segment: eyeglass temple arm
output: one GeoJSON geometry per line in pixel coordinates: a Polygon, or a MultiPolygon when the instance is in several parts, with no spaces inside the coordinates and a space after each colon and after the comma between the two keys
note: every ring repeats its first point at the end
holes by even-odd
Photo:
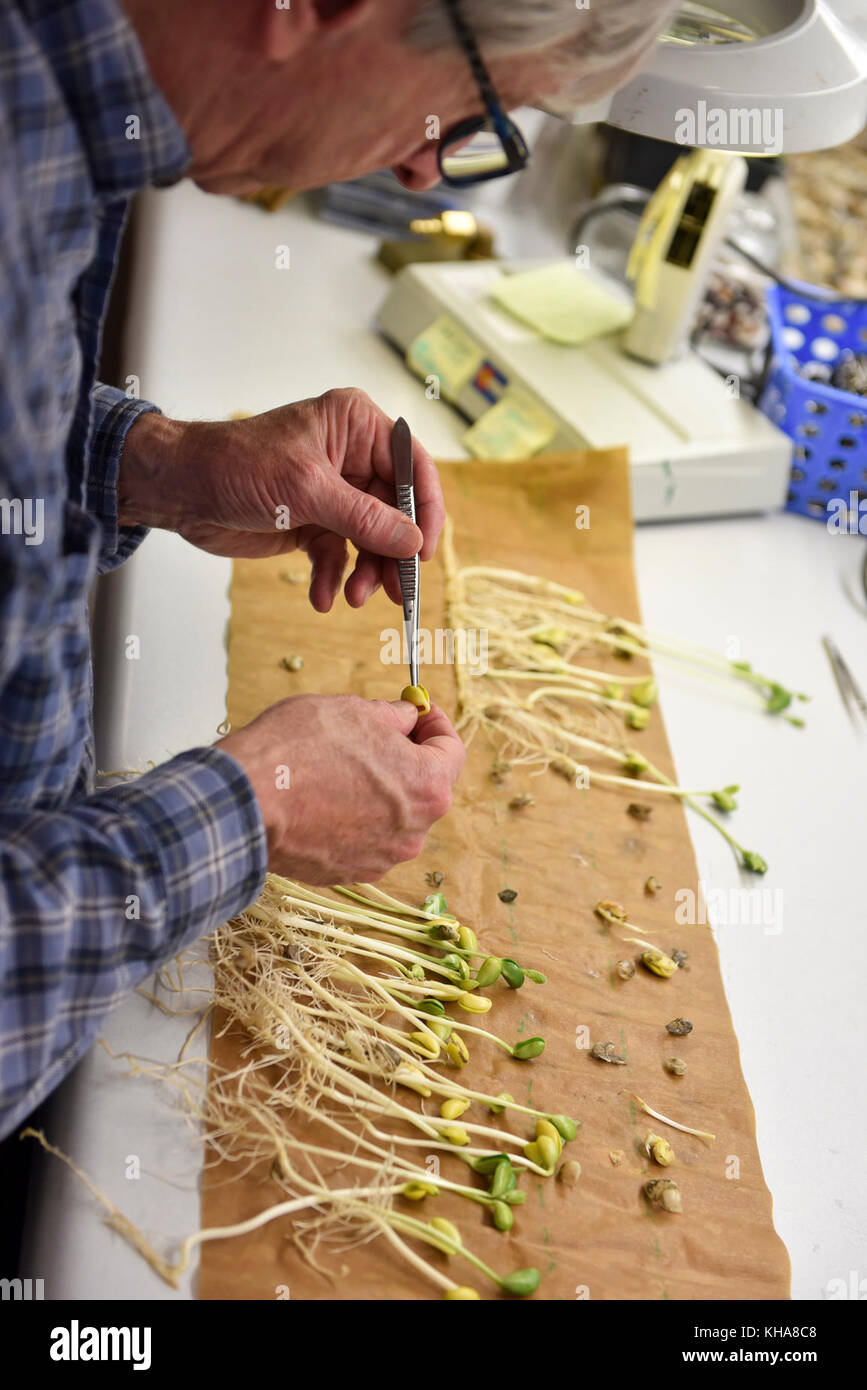
{"type": "Polygon", "coordinates": [[[504,114],[495,93],[492,81],[479,51],[474,35],[466,23],[457,0],[443,0],[459,42],[465,51],[480,93],[486,106],[498,119],[504,114]]]}

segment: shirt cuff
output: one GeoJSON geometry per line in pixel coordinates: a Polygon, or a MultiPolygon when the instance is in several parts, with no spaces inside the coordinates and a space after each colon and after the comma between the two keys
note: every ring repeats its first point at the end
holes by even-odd
{"type": "Polygon", "coordinates": [[[214,745],[186,751],[134,781],[113,788],[107,795],[115,809],[119,802],[132,811],[160,867],[165,895],[165,956],[239,914],[260,895],[267,872],[267,837],[258,801],[246,772],[231,755],[214,745]]]}
{"type": "Polygon", "coordinates": [[[127,434],[132,426],[142,414],[159,411],[153,403],[129,397],[118,388],[97,383],[90,393],[93,413],[86,488],[87,510],[97,517],[103,530],[97,573],[107,573],[121,565],[137,548],[148,533],[149,528],[142,526],[118,526],[118,481],[120,462],[127,434]]]}

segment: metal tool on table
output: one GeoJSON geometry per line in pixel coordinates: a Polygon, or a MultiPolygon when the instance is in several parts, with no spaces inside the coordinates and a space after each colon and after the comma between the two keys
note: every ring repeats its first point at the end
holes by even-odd
{"type": "Polygon", "coordinates": [[[867,724],[867,701],[838,648],[830,637],[824,635],[822,642],[830,663],[834,678],[850,719],[853,723],[857,723],[857,713],[867,724]]]}
{"type": "MultiPolygon", "coordinates": [[[[402,599],[405,634],[409,658],[410,686],[418,687],[419,581],[419,559],[417,554],[411,558],[398,560],[398,568],[402,599]]],[[[400,416],[393,427],[391,443],[397,506],[412,522],[416,523],[412,436],[406,421],[400,416]]]]}

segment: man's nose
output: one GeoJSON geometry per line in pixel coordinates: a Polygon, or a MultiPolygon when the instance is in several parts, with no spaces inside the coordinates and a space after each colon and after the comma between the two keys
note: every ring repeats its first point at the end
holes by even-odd
{"type": "Polygon", "coordinates": [[[423,191],[435,186],[441,178],[437,161],[437,142],[431,141],[429,147],[414,154],[408,160],[392,166],[392,170],[400,182],[407,188],[413,191],[423,191]]]}

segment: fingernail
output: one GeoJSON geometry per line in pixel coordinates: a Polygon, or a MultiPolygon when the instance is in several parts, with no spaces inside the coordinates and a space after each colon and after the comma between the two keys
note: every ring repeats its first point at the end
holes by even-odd
{"type": "Polygon", "coordinates": [[[396,524],[389,538],[389,544],[393,545],[405,541],[408,537],[410,529],[415,530],[414,524],[407,519],[403,519],[396,524]]]}

